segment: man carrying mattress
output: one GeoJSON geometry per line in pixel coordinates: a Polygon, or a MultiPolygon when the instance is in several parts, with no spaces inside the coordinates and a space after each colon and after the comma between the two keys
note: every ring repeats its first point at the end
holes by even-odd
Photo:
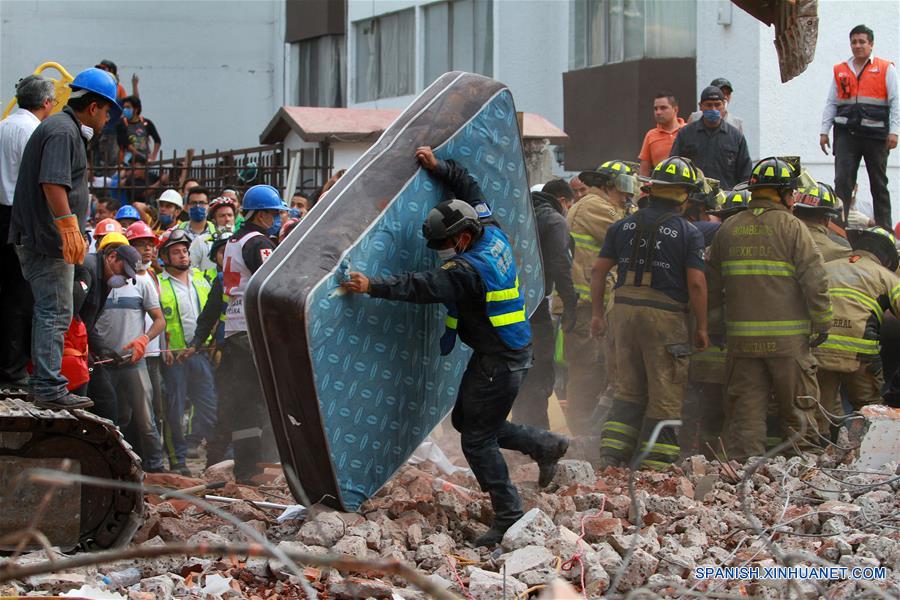
{"type": "Polygon", "coordinates": [[[490,495],[495,516],[491,529],[474,541],[480,547],[499,543],[507,529],[523,515],[522,502],[510,478],[500,448],[516,450],[532,457],[539,464],[539,486],[544,487],[552,481],[559,459],[565,454],[569,443],[566,438],[537,428],[514,424],[506,420],[522,382],[532,363],[531,332],[525,309],[524,295],[519,288],[515,261],[509,240],[492,218],[481,189],[465,168],[452,161],[438,160],[427,146],[416,150],[418,162],[451,190],[455,199],[442,202],[429,212],[423,225],[423,233],[430,248],[436,251],[443,262],[441,266],[432,270],[371,279],[360,273],[351,272],[344,286],[348,291],[368,294],[373,297],[424,304],[443,303],[448,307],[447,328],[441,340],[441,354],[449,354],[458,335],[474,351],[462,379],[451,422],[461,434],[462,449],[482,489],[490,495]]]}

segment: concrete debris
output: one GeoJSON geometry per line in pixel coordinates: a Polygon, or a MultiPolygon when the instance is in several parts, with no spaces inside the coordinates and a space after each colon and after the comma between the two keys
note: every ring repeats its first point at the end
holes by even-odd
{"type": "MultiPolygon", "coordinates": [[[[415,567],[436,585],[456,595],[481,599],[522,597],[527,589],[538,588],[542,598],[595,598],[642,589],[639,597],[679,598],[710,592],[724,596],[820,598],[900,597],[900,484],[895,456],[875,467],[857,468],[866,447],[858,442],[877,430],[869,426],[844,441],[845,451],[832,448],[816,459],[800,457],[767,459],[751,476],[749,465],[690,456],[664,472],[640,471],[635,476],[637,511],[628,490],[628,470],[610,467],[597,472],[588,460],[561,460],[554,484],[539,491],[535,463],[511,457],[510,471],[522,494],[525,515],[506,532],[498,548],[475,548],[471,542],[486,531],[494,518],[490,501],[467,470],[455,470],[451,475],[428,461],[402,467],[392,481],[353,515],[313,504],[303,516],[278,523],[279,512],[256,503],[294,504],[283,478],[273,471],[265,483],[249,487],[234,483],[229,462],[212,466],[202,480],[168,475],[153,483],[182,489],[203,481],[228,481],[220,494],[240,501],[224,508],[242,522],[241,529],[180,499],[149,498],[147,520],[136,539],[149,547],[175,542],[219,547],[249,540],[246,527],[261,534],[283,551],[316,555],[341,555],[357,560],[393,559],[415,567]],[[883,579],[794,581],[754,579],[695,579],[697,567],[784,567],[787,554],[791,564],[885,570],[883,579]],[[749,515],[741,505],[744,493],[749,515]]],[[[313,565],[289,566],[274,558],[207,554],[129,560],[3,583],[0,595],[71,594],[90,589],[135,600],[155,598],[201,598],[207,589],[210,597],[292,600],[306,597],[297,573],[324,598],[379,598],[423,600],[429,596],[401,577],[373,570],[341,572],[313,565]]],[[[46,561],[43,551],[17,557],[20,565],[46,561]]],[[[462,466],[460,456],[449,453],[448,459],[462,466]]]]}

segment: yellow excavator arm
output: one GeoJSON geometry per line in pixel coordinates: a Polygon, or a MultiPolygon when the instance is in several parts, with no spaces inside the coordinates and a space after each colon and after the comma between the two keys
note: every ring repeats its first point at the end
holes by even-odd
{"type": "MultiPolygon", "coordinates": [[[[55,97],[53,113],[60,111],[67,103],[71,90],[68,84],[72,82],[74,79],[63,66],[55,62],[46,62],[35,68],[34,75],[40,74],[47,69],[53,69],[59,72],[60,76],[58,79],[49,77],[54,82],[55,90],[55,97]]],[[[0,119],[6,118],[16,105],[16,98],[8,103],[0,119]]]]}

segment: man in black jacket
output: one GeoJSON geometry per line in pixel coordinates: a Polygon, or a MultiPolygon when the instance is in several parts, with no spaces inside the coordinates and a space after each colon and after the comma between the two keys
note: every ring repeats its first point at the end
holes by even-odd
{"type": "Polygon", "coordinates": [[[534,362],[522,387],[513,412],[513,421],[549,430],[549,421],[547,411],[549,398],[554,388],[554,327],[550,315],[548,298],[555,288],[564,305],[562,325],[568,332],[575,325],[577,297],[572,278],[572,259],[570,230],[565,216],[568,206],[574,202],[574,195],[570,185],[560,178],[546,183],[540,191],[532,193],[532,197],[543,264],[546,296],[530,319],[532,334],[534,362]]]}

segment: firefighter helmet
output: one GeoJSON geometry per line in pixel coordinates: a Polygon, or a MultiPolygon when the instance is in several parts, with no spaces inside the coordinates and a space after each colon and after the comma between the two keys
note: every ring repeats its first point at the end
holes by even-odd
{"type": "Polygon", "coordinates": [[[792,189],[796,187],[799,170],[789,161],[780,157],[769,157],[760,160],[753,166],[747,188],[751,190],[766,187],[780,189],[792,189]]]}
{"type": "Polygon", "coordinates": [[[677,156],[672,156],[662,161],[655,167],[645,188],[652,194],[652,189],[657,186],[663,187],[680,186],[688,188],[688,190],[699,189],[702,185],[696,168],[690,159],[677,156]]]}
{"type": "Polygon", "coordinates": [[[841,216],[837,207],[836,197],[830,186],[821,182],[817,182],[814,186],[800,186],[795,192],[795,197],[793,207],[794,211],[801,216],[806,214],[823,215],[834,218],[841,216]]]}
{"type": "Polygon", "coordinates": [[[587,185],[593,187],[597,187],[611,185],[624,194],[634,194],[636,190],[634,169],[624,161],[616,160],[610,160],[603,163],[594,171],[585,171],[579,174],[579,179],[587,185]]]}
{"type": "Polygon", "coordinates": [[[482,230],[482,226],[475,208],[463,200],[453,199],[439,203],[429,212],[422,226],[423,235],[428,242],[428,247],[432,249],[438,249],[442,247],[447,239],[467,229],[477,236],[482,230]]]}
{"type": "Polygon", "coordinates": [[[170,248],[178,244],[184,244],[189,248],[193,240],[190,234],[185,229],[171,229],[161,235],[159,251],[160,255],[167,254],[170,248]]]}
{"type": "Polygon", "coordinates": [[[216,232],[213,236],[210,243],[210,249],[208,255],[209,259],[214,263],[216,260],[216,255],[219,249],[225,246],[233,234],[229,231],[225,230],[221,230],[216,232]]]}
{"type": "Polygon", "coordinates": [[[750,192],[744,189],[739,190],[734,190],[727,192],[725,199],[720,209],[714,213],[723,220],[740,212],[747,209],[750,198],[750,192]]]}
{"type": "Polygon", "coordinates": [[[895,237],[888,231],[880,227],[873,227],[863,230],[848,230],[848,236],[854,250],[862,250],[870,252],[876,256],[885,268],[891,271],[896,271],[900,262],[900,257],[897,250],[895,237]]]}

